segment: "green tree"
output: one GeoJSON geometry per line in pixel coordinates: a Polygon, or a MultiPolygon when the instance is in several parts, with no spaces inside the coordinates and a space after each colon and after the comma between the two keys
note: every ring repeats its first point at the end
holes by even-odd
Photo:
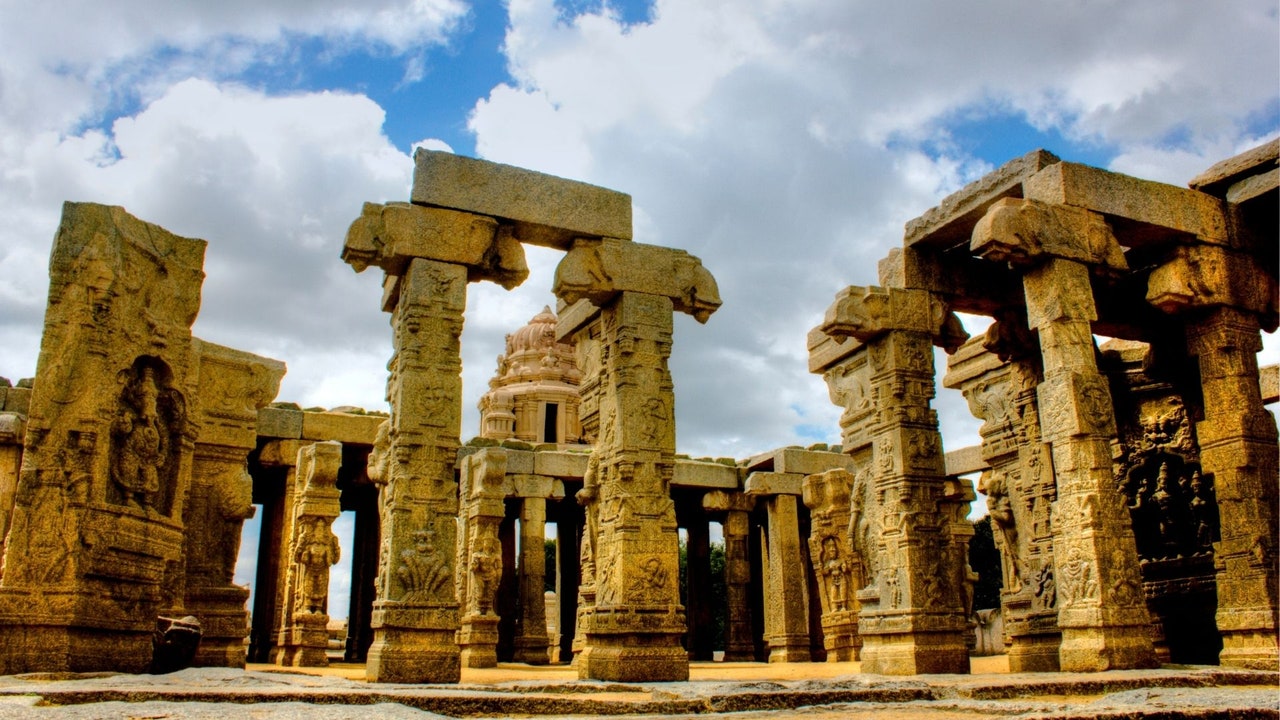
{"type": "Polygon", "coordinates": [[[978,577],[974,591],[974,609],[1000,608],[1000,592],[1003,584],[1002,565],[999,551],[995,546],[990,516],[987,515],[973,522],[975,533],[969,543],[969,564],[978,577]]]}
{"type": "Polygon", "coordinates": [[[554,592],[556,591],[556,552],[557,544],[555,540],[549,538],[544,541],[545,562],[544,590],[554,592]]]}

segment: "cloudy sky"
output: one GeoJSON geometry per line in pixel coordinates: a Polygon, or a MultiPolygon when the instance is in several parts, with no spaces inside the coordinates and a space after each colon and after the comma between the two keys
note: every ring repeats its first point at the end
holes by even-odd
{"type": "MultiPolygon", "coordinates": [[[[338,257],[345,231],[364,201],[407,200],[415,145],[444,149],[604,185],[633,195],[637,240],[684,249],[700,257],[717,278],[725,305],[706,326],[678,317],[674,353],[679,449],[690,454],[743,457],[781,445],[838,441],[837,415],[819,378],[806,374],[805,336],[843,285],[875,283],[875,261],[901,240],[902,225],[969,180],[1038,146],[1068,159],[1180,185],[1217,160],[1276,136],[1280,126],[1280,24],[1276,0],[1092,0],[895,3],[821,0],[484,0],[114,0],[0,0],[0,283],[0,375],[33,376],[46,297],[48,252],[64,199],[119,204],[141,218],[209,241],[199,337],[284,360],[290,368],[279,397],[306,405],[382,408],[389,334],[375,271],[356,276],[338,257]]],[[[507,334],[554,300],[548,291],[557,254],[532,248],[530,279],[515,293],[487,284],[471,286],[464,342],[464,438],[477,433],[477,403],[507,334]]],[[[938,403],[949,448],[977,442],[964,405],[943,391],[938,403]]]]}

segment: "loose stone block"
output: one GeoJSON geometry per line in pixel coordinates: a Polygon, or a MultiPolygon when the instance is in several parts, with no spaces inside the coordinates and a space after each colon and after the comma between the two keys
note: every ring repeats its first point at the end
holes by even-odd
{"type": "Polygon", "coordinates": [[[576,237],[609,237],[629,240],[632,236],[631,197],[624,193],[525,169],[448,153],[418,149],[415,154],[415,173],[411,199],[415,203],[489,216],[513,224],[521,242],[568,251],[576,237]]]}
{"type": "Polygon", "coordinates": [[[270,438],[297,439],[302,437],[303,411],[289,408],[266,407],[259,411],[256,429],[256,433],[259,437],[270,438]]]}
{"type": "Polygon", "coordinates": [[[342,443],[369,445],[374,443],[378,427],[387,417],[376,415],[364,415],[334,412],[303,412],[302,417],[301,439],[316,441],[336,441],[342,443]]]}

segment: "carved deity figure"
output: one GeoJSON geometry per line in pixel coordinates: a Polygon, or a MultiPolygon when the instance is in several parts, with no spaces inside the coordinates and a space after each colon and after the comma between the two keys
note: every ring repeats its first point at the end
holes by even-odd
{"type": "Polygon", "coordinates": [[[1002,556],[1005,562],[1006,572],[1010,592],[1016,592],[1021,589],[1023,581],[1018,541],[1018,531],[1009,492],[1007,475],[998,471],[988,470],[983,473],[980,480],[978,490],[987,496],[988,511],[1002,539],[1002,556]]]}
{"type": "Polygon", "coordinates": [[[143,367],[141,376],[136,383],[126,389],[123,405],[113,427],[113,433],[119,438],[118,449],[113,458],[112,478],[125,493],[129,504],[150,506],[159,490],[159,474],[167,452],[167,435],[161,427],[157,404],[159,393],[152,368],[143,367]]]}
{"type": "Polygon", "coordinates": [[[594,586],[596,581],[595,548],[598,525],[598,488],[599,458],[596,452],[592,452],[583,480],[583,487],[575,495],[575,501],[585,509],[585,521],[580,548],[581,584],[585,586],[594,586]]]}
{"type": "Polygon", "coordinates": [[[821,568],[829,606],[830,612],[844,612],[849,609],[848,598],[848,579],[850,568],[846,559],[841,556],[836,538],[832,536],[828,536],[823,539],[821,555],[821,568]]]}
{"type": "Polygon", "coordinates": [[[339,539],[331,531],[328,520],[321,517],[306,518],[294,558],[301,572],[297,605],[297,611],[320,614],[326,611],[330,567],[340,561],[341,550],[339,539]]]}
{"type": "Polygon", "coordinates": [[[420,530],[413,533],[414,546],[400,552],[400,564],[396,571],[396,575],[405,591],[400,600],[410,603],[431,601],[451,578],[451,573],[444,563],[444,559],[435,552],[432,532],[428,530],[420,530]]]}
{"type": "Polygon", "coordinates": [[[480,615],[492,615],[497,587],[502,571],[501,549],[496,538],[485,537],[477,545],[471,555],[469,570],[471,574],[471,591],[469,607],[472,613],[480,615]]]}

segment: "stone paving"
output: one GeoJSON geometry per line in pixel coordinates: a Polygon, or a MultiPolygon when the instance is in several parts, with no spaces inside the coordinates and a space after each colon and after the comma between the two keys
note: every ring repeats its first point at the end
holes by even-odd
{"type": "Polygon", "coordinates": [[[1081,673],[1014,674],[995,672],[1003,658],[975,659],[975,675],[927,675],[904,679],[858,673],[858,663],[813,664],[691,663],[691,681],[667,683],[616,683],[567,679],[574,671],[567,667],[538,668],[507,664],[480,672],[465,670],[462,684],[371,684],[351,677],[364,668],[344,664],[309,673],[261,669],[190,669],[166,675],[44,673],[0,677],[0,719],[161,718],[395,718],[600,717],[624,715],[659,718],[680,718],[731,713],[736,719],[796,717],[942,720],[989,717],[1055,720],[1141,718],[1280,718],[1280,685],[1277,673],[1170,665],[1161,669],[1081,673]]]}

